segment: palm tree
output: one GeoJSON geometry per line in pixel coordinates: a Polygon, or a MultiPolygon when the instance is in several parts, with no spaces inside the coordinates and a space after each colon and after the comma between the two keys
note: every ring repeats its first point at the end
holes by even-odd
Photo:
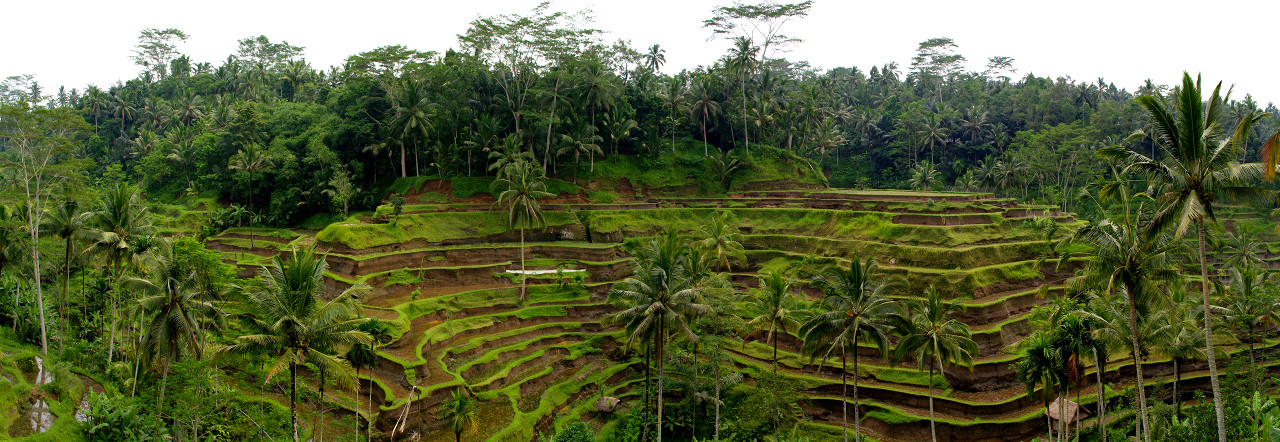
{"type": "Polygon", "coordinates": [[[145,258],[146,278],[134,277],[128,278],[123,282],[124,286],[141,294],[136,308],[148,319],[140,345],[140,353],[145,366],[157,357],[162,360],[162,373],[161,387],[157,403],[163,409],[167,376],[172,363],[186,356],[191,356],[199,359],[203,357],[203,331],[200,321],[206,319],[216,326],[220,324],[223,317],[222,311],[206,298],[207,292],[198,289],[195,270],[182,263],[182,256],[176,254],[173,244],[163,240],[159,248],[145,258]]]}
{"type": "MultiPolygon", "coordinates": [[[[356,387],[353,391],[356,404],[356,433],[358,438],[359,430],[359,398],[360,394],[359,383],[359,376],[361,368],[371,368],[376,367],[377,361],[377,356],[372,347],[369,345],[357,343],[346,353],[345,358],[352,366],[356,372],[356,387]]],[[[365,416],[369,426],[369,432],[371,437],[372,411],[372,404],[371,399],[365,403],[369,408],[366,412],[365,416]]],[[[371,396],[374,384],[370,381],[370,394],[371,396]]]]}
{"type": "MultiPolygon", "coordinates": [[[[271,169],[275,166],[274,159],[269,153],[265,152],[256,144],[249,144],[229,158],[228,168],[232,170],[242,170],[248,172],[248,181],[246,187],[246,199],[243,207],[248,207],[252,206],[252,195],[254,190],[253,181],[253,172],[271,169]]],[[[250,250],[254,249],[254,234],[250,231],[250,250]]]]}
{"type": "Polygon", "coordinates": [[[745,83],[746,77],[756,68],[756,58],[759,53],[759,47],[755,46],[749,37],[742,36],[734,39],[734,45],[728,58],[726,67],[739,77],[742,103],[744,130],[744,138],[747,155],[750,155],[746,89],[745,83]]]}
{"type": "Polygon", "coordinates": [[[1263,250],[1263,243],[1255,238],[1245,225],[1237,223],[1235,232],[1227,231],[1219,239],[1221,252],[1228,257],[1221,264],[1223,268],[1257,266],[1265,265],[1258,251],[1263,250]]]}
{"type": "Polygon", "coordinates": [[[632,133],[638,129],[638,123],[633,119],[626,118],[622,113],[620,109],[615,107],[611,113],[605,115],[605,124],[607,128],[605,132],[608,136],[613,148],[614,155],[617,155],[621,143],[632,138],[632,133]]]}
{"type": "Polygon", "coordinates": [[[745,259],[745,252],[741,242],[743,238],[737,226],[732,223],[732,214],[725,211],[719,211],[712,219],[710,223],[703,226],[699,234],[704,238],[700,243],[701,248],[709,253],[725,267],[726,271],[732,272],[729,258],[735,258],[745,259]]]}
{"type": "Polygon", "coordinates": [[[302,364],[311,364],[323,372],[334,376],[341,383],[351,383],[350,364],[336,356],[355,344],[369,344],[373,339],[357,327],[370,319],[360,317],[359,298],[371,290],[367,285],[355,284],[327,302],[321,302],[325,294],[324,274],[327,268],[325,260],[313,250],[297,250],[275,257],[270,265],[262,267],[259,284],[248,285],[238,290],[244,297],[242,322],[248,333],[237,338],[235,344],[219,349],[220,354],[245,355],[264,355],[273,360],[264,383],[287,368],[290,378],[291,427],[294,442],[298,440],[296,397],[296,383],[297,367],[302,364]]]}
{"type": "Polygon", "coordinates": [[[930,114],[924,121],[921,128],[915,132],[920,138],[921,144],[927,146],[930,151],[930,163],[935,162],[934,153],[935,147],[941,146],[945,146],[948,139],[948,130],[941,122],[937,114],[930,114]]]}
{"type": "MultiPolygon", "coordinates": [[[[1053,345],[1053,337],[1051,333],[1041,330],[1033,333],[1018,344],[1018,351],[1019,361],[1017,367],[1017,377],[1026,387],[1028,396],[1034,396],[1037,385],[1043,385],[1043,400],[1046,412],[1047,429],[1052,433],[1052,421],[1048,413],[1051,399],[1050,388],[1066,383],[1066,375],[1059,349],[1053,345]]],[[[1065,416],[1060,414],[1060,420],[1064,420],[1065,416]]]]}
{"type": "Polygon", "coordinates": [[[119,88],[111,98],[112,115],[120,120],[120,130],[119,139],[125,139],[125,131],[128,126],[128,123],[136,117],[138,109],[130,103],[124,88],[119,88]]]}
{"type": "Polygon", "coordinates": [[[1236,198],[1251,198],[1273,193],[1251,185],[1252,180],[1275,175],[1275,164],[1270,158],[1267,167],[1260,163],[1240,164],[1236,162],[1244,150],[1243,146],[1253,126],[1265,116],[1251,112],[1245,115],[1230,135],[1223,138],[1219,118],[1225,103],[1230,102],[1230,90],[1225,97],[1220,95],[1221,82],[1212,91],[1206,106],[1199,77],[1194,80],[1184,71],[1182,85],[1173,97],[1174,109],[1167,109],[1162,100],[1148,94],[1134,98],[1149,114],[1157,143],[1163,155],[1159,159],[1116,145],[1100,149],[1100,154],[1127,162],[1126,172],[1139,172],[1147,177],[1151,186],[1159,192],[1161,208],[1152,220],[1153,233],[1173,228],[1176,237],[1181,238],[1191,224],[1195,223],[1198,238],[1206,353],[1215,408],[1219,442],[1227,441],[1224,411],[1212,339],[1212,320],[1205,232],[1207,223],[1216,223],[1215,206],[1221,196],[1236,198]]]}
{"type": "Polygon", "coordinates": [[[927,191],[932,189],[933,185],[937,183],[940,175],[933,163],[929,161],[924,161],[916,165],[912,171],[911,186],[917,190],[922,191],[927,191]]]}
{"type": "MultiPolygon", "coordinates": [[[[1068,289],[1077,292],[1098,289],[1105,295],[1117,293],[1126,295],[1128,312],[1126,328],[1129,332],[1129,346],[1132,352],[1139,402],[1139,419],[1146,432],[1143,439],[1149,441],[1149,430],[1141,355],[1139,311],[1146,312],[1146,308],[1160,291],[1158,283],[1175,281],[1181,276],[1170,262],[1171,254],[1178,246],[1168,234],[1147,235],[1140,227],[1140,220],[1132,218],[1126,189],[1121,191],[1125,218],[1086,224],[1066,241],[1087,246],[1093,257],[1077,275],[1067,280],[1068,289]]],[[[1059,263],[1065,263],[1072,255],[1065,252],[1059,263]]]]}
{"type": "Polygon", "coordinates": [[[654,239],[633,258],[634,275],[619,283],[610,293],[610,297],[620,301],[627,307],[611,316],[613,321],[625,323],[628,336],[626,347],[630,348],[637,339],[648,339],[653,342],[648,346],[658,364],[657,413],[656,427],[657,441],[661,441],[665,368],[665,351],[669,334],[675,333],[695,342],[698,338],[691,327],[691,318],[697,315],[713,314],[711,307],[698,302],[700,288],[695,279],[688,274],[685,261],[689,259],[689,250],[683,239],[672,230],[654,239]]]}
{"type": "Polygon", "coordinates": [[[945,365],[957,363],[968,365],[972,364],[973,357],[978,351],[978,346],[971,338],[969,327],[954,316],[964,307],[960,304],[943,301],[939,293],[931,286],[925,292],[925,302],[913,301],[908,303],[909,319],[903,323],[902,337],[898,343],[894,359],[900,359],[909,354],[914,354],[919,370],[929,369],[929,384],[930,420],[932,438],[936,442],[936,428],[934,420],[933,391],[934,370],[941,370],[945,365]]]}
{"type": "Polygon", "coordinates": [[[735,171],[745,165],[732,155],[731,151],[722,151],[718,150],[716,154],[711,155],[706,161],[713,176],[717,178],[722,191],[728,191],[730,186],[730,178],[735,171]]]}
{"type": "Polygon", "coordinates": [[[136,246],[140,241],[151,236],[154,230],[150,222],[149,212],[141,200],[137,190],[125,186],[117,185],[104,193],[98,201],[98,210],[91,214],[89,221],[96,239],[92,247],[93,252],[104,257],[112,277],[112,286],[115,292],[111,298],[112,322],[109,343],[108,362],[113,361],[118,315],[118,303],[120,299],[120,282],[122,278],[125,264],[132,262],[140,255],[140,248],[136,246]]]}
{"type": "Polygon", "coordinates": [[[586,154],[591,158],[591,172],[594,173],[594,155],[597,154],[603,155],[603,151],[599,145],[603,138],[596,134],[597,130],[595,126],[586,124],[579,122],[571,133],[567,134],[561,134],[561,141],[563,146],[557,151],[557,155],[563,155],[572,153],[575,161],[573,182],[577,185],[577,180],[581,155],[586,154]]]}
{"type": "Polygon", "coordinates": [[[500,190],[495,205],[506,207],[505,225],[509,229],[516,228],[520,229],[521,271],[521,279],[520,302],[524,302],[526,298],[525,246],[524,241],[526,228],[545,227],[546,221],[538,199],[554,196],[547,191],[543,171],[534,162],[525,160],[516,160],[507,171],[508,177],[499,177],[490,185],[493,189],[500,190]]]}
{"type": "Polygon", "coordinates": [[[1250,358],[1251,376],[1255,390],[1259,390],[1255,352],[1255,344],[1265,337],[1265,332],[1273,329],[1277,322],[1280,309],[1280,301],[1273,287],[1268,284],[1269,274],[1249,265],[1243,268],[1229,267],[1228,273],[1231,286],[1224,288],[1218,282],[1218,292],[1224,305],[1223,320],[1226,326],[1230,328],[1240,340],[1248,344],[1250,358]]]}
{"type": "Polygon", "coordinates": [[[657,43],[648,48],[648,51],[645,55],[645,66],[654,72],[658,71],[662,65],[666,63],[665,53],[665,49],[662,49],[657,43]]]}
{"type": "Polygon", "coordinates": [[[65,325],[68,319],[66,308],[72,264],[72,257],[75,252],[75,245],[77,241],[91,242],[95,237],[91,231],[89,221],[92,213],[80,211],[78,202],[73,199],[67,199],[63,204],[47,214],[41,231],[58,237],[64,241],[63,281],[59,302],[59,353],[63,352],[66,335],[65,325]]]}
{"type": "MultiPolygon", "coordinates": [[[[1080,388],[1084,378],[1086,368],[1085,359],[1094,359],[1097,363],[1098,349],[1103,345],[1094,337],[1093,328],[1095,323],[1090,316],[1080,310],[1079,305],[1072,301],[1070,308],[1057,322],[1056,327],[1052,329],[1053,345],[1057,350],[1061,358],[1064,379],[1067,383],[1060,388],[1065,395],[1069,386],[1073,384],[1076,386],[1076,403],[1080,403],[1080,388]]],[[[1076,435],[1080,434],[1080,421],[1076,420],[1076,435]]],[[[1062,434],[1069,434],[1064,420],[1062,434]]],[[[1103,406],[1103,395],[1099,394],[1099,407],[1103,406]]]]}
{"type": "Polygon", "coordinates": [[[691,95],[696,99],[690,107],[691,117],[698,117],[700,124],[704,147],[704,157],[709,155],[706,136],[706,126],[709,119],[713,117],[721,114],[721,108],[718,102],[710,97],[710,83],[705,79],[695,84],[691,95]]]}
{"type": "Polygon", "coordinates": [[[756,315],[745,324],[749,331],[744,339],[748,339],[760,331],[765,331],[765,342],[771,342],[773,349],[773,370],[777,373],[777,334],[788,334],[799,326],[797,316],[803,312],[792,292],[792,284],[790,279],[782,274],[781,270],[774,269],[766,278],[759,278],[759,288],[754,294],[754,298],[747,300],[747,311],[756,315]]]}
{"type": "Polygon", "coordinates": [[[824,311],[810,318],[800,329],[803,343],[802,351],[812,358],[820,357],[824,362],[837,351],[841,361],[842,399],[842,425],[845,429],[844,439],[848,441],[847,426],[847,404],[844,400],[847,373],[846,364],[851,355],[853,360],[855,439],[860,438],[860,428],[858,384],[858,350],[860,342],[869,342],[880,349],[882,358],[887,358],[889,345],[888,334],[893,329],[892,322],[900,318],[893,300],[886,295],[889,290],[899,286],[898,281],[874,281],[871,275],[876,267],[875,261],[869,258],[864,260],[855,254],[847,270],[834,266],[829,267],[819,276],[813,280],[813,285],[825,293],[821,305],[824,311]]]}
{"type": "Polygon", "coordinates": [[[460,442],[462,433],[468,426],[473,434],[476,431],[478,411],[474,401],[461,386],[451,393],[451,397],[442,404],[441,413],[441,419],[446,421],[455,435],[455,441],[460,442]]]}
{"type": "Polygon", "coordinates": [[[686,97],[688,94],[685,77],[681,74],[673,77],[667,82],[666,89],[660,96],[665,104],[671,108],[671,145],[672,153],[675,153],[677,114],[688,111],[689,107],[686,103],[686,97]]]}
{"type": "Polygon", "coordinates": [[[1176,405],[1175,416],[1181,418],[1181,399],[1178,388],[1181,378],[1181,362],[1199,358],[1202,354],[1204,334],[1200,330],[1197,323],[1202,311],[1196,300],[1179,285],[1169,287],[1168,297],[1162,299],[1163,309],[1169,319],[1163,322],[1162,337],[1155,342],[1156,350],[1170,357],[1173,363],[1174,379],[1172,397],[1176,405]]]}
{"type": "Polygon", "coordinates": [[[406,78],[399,85],[391,99],[391,120],[388,125],[395,139],[400,140],[401,178],[407,177],[405,140],[408,139],[415,143],[415,174],[418,173],[416,160],[417,156],[416,140],[420,137],[425,139],[432,126],[430,119],[432,106],[423,82],[410,78],[406,78]]]}

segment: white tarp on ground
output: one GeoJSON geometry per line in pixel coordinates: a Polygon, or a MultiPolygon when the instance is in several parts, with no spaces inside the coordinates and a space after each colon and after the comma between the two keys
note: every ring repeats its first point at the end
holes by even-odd
{"type": "Polygon", "coordinates": [[[565,269],[561,270],[523,270],[525,271],[517,270],[507,270],[506,273],[516,274],[535,275],[551,274],[564,273],[585,272],[585,269],[565,269]]]}

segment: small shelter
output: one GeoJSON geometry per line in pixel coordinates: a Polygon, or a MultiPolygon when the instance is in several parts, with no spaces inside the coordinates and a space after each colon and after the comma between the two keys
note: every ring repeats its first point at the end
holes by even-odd
{"type": "Polygon", "coordinates": [[[1070,433],[1072,424],[1089,416],[1089,411],[1085,409],[1078,404],[1065,398],[1059,397],[1049,405],[1045,412],[1049,418],[1052,426],[1050,433],[1056,433],[1063,419],[1063,413],[1065,413],[1065,419],[1067,426],[1067,432],[1070,433]]]}

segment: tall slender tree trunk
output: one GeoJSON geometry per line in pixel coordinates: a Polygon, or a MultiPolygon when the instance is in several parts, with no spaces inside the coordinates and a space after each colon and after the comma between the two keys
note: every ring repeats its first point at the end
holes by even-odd
{"type": "Polygon", "coordinates": [[[672,117],[671,136],[671,150],[673,154],[676,152],[676,124],[675,120],[676,116],[676,110],[673,105],[672,117]]]}
{"type": "Polygon", "coordinates": [[[847,419],[847,394],[846,390],[847,386],[847,371],[846,369],[847,353],[842,351],[841,359],[842,359],[841,375],[842,389],[841,395],[842,415],[842,423],[843,441],[848,442],[847,419]]]}
{"type": "Polygon", "coordinates": [[[360,416],[358,412],[359,410],[359,396],[360,390],[359,381],[360,367],[356,366],[356,386],[354,391],[355,405],[355,416],[354,420],[355,424],[355,442],[359,442],[359,422],[360,416]]]}
{"type": "Polygon", "coordinates": [[[400,163],[401,175],[400,173],[401,178],[407,178],[407,157],[404,142],[402,138],[400,141],[400,153],[401,159],[400,163]]]}
{"type": "Polygon", "coordinates": [[[66,306],[68,297],[70,273],[71,273],[71,262],[72,248],[74,244],[72,239],[69,235],[65,240],[64,255],[64,275],[61,293],[59,303],[59,354],[61,355],[64,351],[64,345],[66,338],[67,307],[66,306]]]}
{"type": "Polygon", "coordinates": [[[1206,258],[1205,229],[1204,220],[1198,221],[1199,256],[1201,267],[1201,275],[1204,315],[1204,323],[1206,343],[1206,352],[1216,416],[1218,438],[1219,442],[1227,442],[1223,401],[1220,388],[1212,339],[1213,337],[1211,315],[1211,306],[1209,288],[1208,267],[1206,258]]]}
{"type": "Polygon", "coordinates": [[[117,299],[119,296],[119,282],[120,276],[119,261],[118,258],[113,261],[113,271],[114,275],[112,288],[111,309],[112,317],[110,329],[108,360],[109,365],[113,361],[116,333],[116,325],[118,318],[117,299]]]}
{"type": "MultiPolygon", "coordinates": [[[[554,124],[555,114],[558,101],[558,92],[560,83],[560,79],[557,75],[556,85],[553,91],[553,99],[551,107],[550,116],[548,123],[544,153],[543,164],[543,171],[547,170],[548,162],[551,154],[550,150],[552,137],[552,131],[554,124]]],[[[576,169],[575,171],[575,185],[576,183],[576,169]]]]}
{"type": "Polygon", "coordinates": [[[1180,375],[1179,358],[1177,357],[1172,358],[1174,374],[1175,375],[1173,385],[1172,397],[1175,404],[1175,417],[1181,418],[1181,402],[1179,396],[1178,386],[1180,379],[1180,375]]]}
{"type": "Polygon", "coordinates": [[[928,388],[930,421],[930,426],[932,441],[937,442],[936,427],[934,409],[934,403],[932,391],[933,391],[933,386],[932,382],[934,375],[934,369],[931,362],[931,366],[929,370],[929,384],[928,388]]]}
{"type": "Polygon", "coordinates": [[[167,385],[167,379],[170,369],[170,359],[166,359],[163,365],[162,377],[159,395],[158,397],[157,404],[158,410],[163,411],[164,409],[164,398],[167,385]]]}
{"type": "Polygon", "coordinates": [[[36,289],[36,297],[40,320],[42,354],[46,356],[48,352],[47,339],[47,331],[45,317],[45,311],[42,293],[42,285],[40,271],[40,266],[38,240],[37,236],[39,232],[38,228],[39,220],[39,216],[36,212],[39,208],[39,203],[35,201],[33,209],[29,209],[29,224],[36,227],[29,229],[31,238],[31,254],[33,261],[33,279],[36,289]]]}
{"type": "MultiPolygon", "coordinates": [[[[720,364],[717,358],[712,358],[713,359],[715,374],[715,424],[713,440],[715,441],[719,441],[720,420],[720,364]]],[[[719,356],[720,349],[717,346],[717,351],[716,355],[719,356]]]]}
{"type": "Polygon", "coordinates": [[[777,349],[778,345],[777,340],[777,334],[776,331],[773,335],[772,343],[773,345],[773,354],[772,358],[773,362],[773,373],[777,375],[778,367],[778,362],[777,349]]]}
{"type": "Polygon", "coordinates": [[[290,392],[291,432],[293,442],[298,442],[298,424],[296,404],[296,363],[290,363],[290,392]]]}
{"type": "Polygon", "coordinates": [[[1141,426],[1140,431],[1141,439],[1145,442],[1150,442],[1150,430],[1147,409],[1143,375],[1139,343],[1137,332],[1136,296],[1134,292],[1135,286],[1126,284],[1128,294],[1128,298],[1129,325],[1131,333],[1131,351],[1136,373],[1136,390],[1138,394],[1140,420],[1141,426]]]}
{"type": "Polygon", "coordinates": [[[853,388],[854,410],[855,432],[855,441],[860,441],[860,410],[858,386],[859,371],[858,370],[858,355],[856,349],[856,341],[853,359],[853,388]]]}
{"type": "Polygon", "coordinates": [[[648,440],[648,434],[652,408],[651,405],[652,387],[651,364],[651,356],[653,353],[652,348],[645,352],[645,387],[643,401],[644,415],[640,441],[644,442],[648,440]]]}
{"type": "Polygon", "coordinates": [[[1103,374],[1105,365],[1098,349],[1095,347],[1093,350],[1096,367],[1098,398],[1097,402],[1098,418],[1096,428],[1098,432],[1102,437],[1102,442],[1106,442],[1107,437],[1106,433],[1103,429],[1103,425],[1105,421],[1105,412],[1106,400],[1103,374]]]}
{"type": "Polygon", "coordinates": [[[1068,431],[1069,427],[1067,420],[1068,418],[1065,413],[1066,409],[1064,400],[1065,390],[1060,388],[1056,399],[1059,409],[1059,440],[1064,442],[1070,439],[1068,431]]]}
{"type": "MultiPolygon", "coordinates": [[[[658,383],[656,400],[657,402],[657,412],[655,429],[656,433],[656,441],[661,442],[662,438],[663,393],[664,391],[665,346],[664,331],[660,325],[658,330],[658,351],[657,355],[658,373],[658,383]]],[[[664,318],[660,318],[659,325],[663,319],[664,318]]]]}
{"type": "Polygon", "coordinates": [[[741,82],[741,88],[743,104],[744,135],[744,140],[746,148],[746,152],[748,157],[750,156],[750,148],[749,133],[747,111],[747,105],[745,91],[745,70],[741,82]]]}
{"type": "Polygon", "coordinates": [[[318,428],[320,433],[320,441],[325,440],[324,429],[325,431],[324,422],[324,415],[325,407],[324,403],[325,399],[324,395],[325,389],[325,372],[320,369],[319,386],[319,397],[317,409],[318,428]]]}
{"type": "Polygon", "coordinates": [[[704,116],[702,123],[700,125],[704,143],[704,158],[709,156],[708,146],[705,128],[705,121],[706,117],[704,116]]]}

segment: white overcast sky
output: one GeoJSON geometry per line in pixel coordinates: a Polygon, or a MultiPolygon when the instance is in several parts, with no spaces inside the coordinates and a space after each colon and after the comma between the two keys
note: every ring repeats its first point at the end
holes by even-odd
{"type": "MultiPolygon", "coordinates": [[[[988,56],[1013,56],[1019,74],[1062,76],[1093,82],[1100,76],[1132,92],[1147,78],[1161,84],[1174,84],[1184,70],[1203,74],[1206,81],[1236,84],[1236,99],[1250,92],[1261,105],[1280,101],[1280,0],[1159,1],[1099,0],[1014,1],[898,0],[865,1],[817,0],[809,17],[788,24],[786,33],[806,40],[784,56],[820,67],[855,66],[865,70],[892,60],[907,68],[919,42],[932,37],[953,37],[973,70],[981,70],[988,56]]],[[[180,49],[195,60],[219,64],[236,49],[237,39],[260,35],[306,47],[305,56],[317,69],[340,64],[347,56],[383,45],[402,44],[414,49],[442,51],[456,45],[456,35],[465,31],[471,19],[503,13],[527,13],[537,0],[431,0],[329,1],[217,0],[213,1],[153,0],[0,0],[0,13],[6,18],[0,29],[0,77],[32,73],[47,91],[95,84],[104,87],[135,76],[139,70],[129,59],[141,29],[178,27],[191,37],[180,49]]],[[[576,11],[587,7],[594,11],[596,28],[607,31],[605,40],[627,39],[638,49],[657,43],[667,49],[668,73],[712,62],[729,48],[724,40],[706,41],[710,33],[700,25],[715,6],[731,4],[732,0],[559,0],[552,3],[553,10],[576,11]]]]}

